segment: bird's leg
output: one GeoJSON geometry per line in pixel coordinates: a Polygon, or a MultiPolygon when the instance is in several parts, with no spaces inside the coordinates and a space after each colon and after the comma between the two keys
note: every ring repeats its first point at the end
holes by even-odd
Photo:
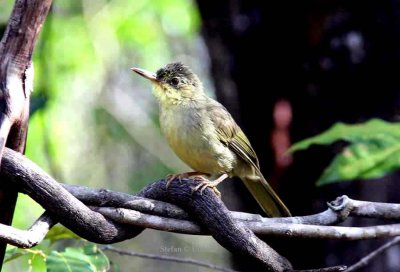
{"type": "Polygon", "coordinates": [[[201,180],[201,183],[194,188],[192,189],[192,193],[199,191],[201,195],[203,191],[207,188],[211,188],[218,197],[221,197],[221,192],[220,194],[219,190],[215,187],[229,176],[225,173],[216,179],[217,180],[211,181],[207,180],[203,177],[202,176],[203,180],[201,180]]]}
{"type": "Polygon", "coordinates": [[[166,188],[168,189],[169,186],[171,182],[177,179],[180,183],[182,179],[186,179],[191,177],[194,176],[198,177],[197,176],[201,177],[201,175],[207,175],[207,174],[197,171],[191,171],[193,172],[188,172],[177,174],[171,174],[166,177],[166,188]]]}

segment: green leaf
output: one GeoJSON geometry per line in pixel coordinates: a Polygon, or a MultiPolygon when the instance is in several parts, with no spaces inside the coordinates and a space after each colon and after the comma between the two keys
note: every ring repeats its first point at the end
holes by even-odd
{"type": "Polygon", "coordinates": [[[56,225],[48,232],[45,238],[46,239],[50,240],[51,245],[52,244],[57,241],[63,239],[81,239],[81,238],[70,230],[66,228],[61,225],[56,225]]]}
{"type": "Polygon", "coordinates": [[[46,263],[47,267],[47,271],[51,272],[66,271],[72,272],[89,271],[95,272],[104,271],[108,271],[110,267],[109,261],[106,255],[105,255],[98,249],[96,245],[92,244],[89,244],[79,248],[75,247],[67,247],[64,252],[52,251],[50,255],[47,258],[46,263]]]}
{"type": "Polygon", "coordinates": [[[371,119],[370,121],[360,124],[353,124],[351,125],[342,123],[338,123],[334,125],[329,129],[322,133],[313,137],[303,140],[294,144],[289,150],[289,152],[294,152],[307,149],[313,144],[324,145],[328,145],[339,140],[344,140],[349,142],[368,141],[372,139],[380,140],[384,141],[388,138],[395,138],[400,139],[400,123],[391,123],[378,119],[371,119]]]}
{"type": "Polygon", "coordinates": [[[306,139],[295,144],[290,148],[289,152],[294,152],[307,149],[314,144],[327,145],[339,140],[345,140],[351,144],[334,158],[330,165],[326,168],[317,182],[318,186],[340,181],[359,179],[364,179],[379,178],[390,172],[400,168],[400,124],[387,122],[377,119],[373,119],[365,123],[351,125],[340,123],[336,124],[326,131],[316,136],[306,139]]]}
{"type": "Polygon", "coordinates": [[[23,249],[12,246],[9,246],[7,249],[4,261],[4,263],[6,263],[15,259],[20,258],[20,262],[25,262],[28,266],[29,271],[46,271],[46,269],[45,260],[47,256],[45,252],[37,247],[29,249],[23,249]]]}
{"type": "Polygon", "coordinates": [[[11,247],[13,248],[7,248],[6,253],[4,259],[4,263],[8,262],[17,258],[23,256],[27,254],[29,254],[29,252],[23,250],[16,247],[11,247]]]}
{"type": "Polygon", "coordinates": [[[341,153],[337,155],[331,163],[325,170],[317,182],[317,185],[325,185],[340,180],[364,179],[379,178],[392,171],[400,168],[400,142],[393,144],[388,144],[384,147],[382,147],[383,142],[369,141],[352,144],[344,149],[341,153]]]}

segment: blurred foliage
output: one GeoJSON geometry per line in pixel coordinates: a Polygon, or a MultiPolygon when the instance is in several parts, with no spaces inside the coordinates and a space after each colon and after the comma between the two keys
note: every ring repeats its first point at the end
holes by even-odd
{"type": "Polygon", "coordinates": [[[96,245],[92,244],[88,244],[81,248],[67,247],[64,252],[52,251],[50,255],[48,255],[46,259],[46,263],[47,271],[52,272],[61,272],[65,271],[76,272],[86,271],[91,272],[104,271],[108,271],[110,267],[109,261],[107,257],[96,245]]]}
{"type": "Polygon", "coordinates": [[[43,249],[39,249],[39,247],[35,247],[34,249],[22,249],[14,247],[9,247],[7,250],[4,262],[7,263],[17,258],[26,259],[27,267],[23,270],[13,270],[16,271],[48,271],[57,272],[68,271],[73,272],[90,271],[94,272],[101,271],[108,271],[110,267],[110,262],[107,256],[94,244],[85,242],[82,246],[67,247],[62,251],[43,249]]]}
{"type": "MultiPolygon", "coordinates": [[[[130,71],[130,67],[135,66],[154,71],[172,61],[183,61],[194,69],[203,80],[208,91],[213,90],[208,79],[208,55],[202,40],[199,36],[200,18],[197,8],[192,0],[138,0],[134,1],[112,0],[90,0],[68,1],[55,0],[44,25],[34,52],[35,85],[31,100],[31,117],[29,127],[26,155],[59,181],[128,192],[136,192],[149,182],[177,172],[182,172],[188,169],[171,151],[160,131],[158,121],[158,107],[151,93],[150,84],[130,71]]],[[[57,228],[49,234],[47,240],[31,250],[8,248],[8,260],[20,256],[4,265],[3,271],[44,271],[46,265],[43,256],[49,256],[57,266],[56,255],[68,258],[73,255],[84,258],[83,247],[65,250],[66,245],[71,247],[69,234],[57,228]],[[54,249],[59,253],[51,253],[54,249]]],[[[153,232],[148,237],[145,233],[135,240],[126,242],[125,248],[132,246],[135,250],[159,253],[162,246],[180,247],[180,243],[202,245],[205,258],[219,258],[226,261],[226,253],[211,238],[197,237],[183,238],[177,235],[153,232]]],[[[42,212],[42,208],[27,196],[21,195],[18,200],[13,226],[27,229],[42,212]]],[[[14,1],[0,1],[0,25],[7,23],[14,1]]],[[[122,272],[149,265],[136,259],[132,264],[124,264],[122,272]]],[[[167,271],[172,264],[165,264],[162,269],[167,271]]],[[[199,256],[199,252],[193,252],[192,256],[199,256]]],[[[158,271],[153,266],[151,271],[158,271]]]]}
{"type": "Polygon", "coordinates": [[[321,145],[328,145],[340,140],[350,143],[341,153],[336,156],[328,167],[324,171],[316,185],[323,185],[339,181],[358,179],[368,179],[381,177],[397,169],[400,169],[400,124],[387,122],[377,119],[373,119],[365,123],[351,125],[340,123],[336,124],[326,131],[316,136],[301,141],[293,145],[289,151],[294,152],[307,149],[312,145],[316,144],[321,145]]]}

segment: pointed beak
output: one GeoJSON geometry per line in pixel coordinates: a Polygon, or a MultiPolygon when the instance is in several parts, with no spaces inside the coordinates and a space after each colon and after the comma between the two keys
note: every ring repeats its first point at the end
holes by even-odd
{"type": "Polygon", "coordinates": [[[145,78],[155,83],[159,83],[159,80],[157,78],[155,73],[151,72],[138,68],[133,67],[133,68],[130,69],[135,72],[145,78]]]}

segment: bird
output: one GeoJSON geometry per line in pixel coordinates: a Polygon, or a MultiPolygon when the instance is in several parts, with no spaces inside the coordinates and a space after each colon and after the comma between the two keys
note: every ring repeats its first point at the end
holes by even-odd
{"type": "Polygon", "coordinates": [[[203,85],[198,76],[187,66],[180,62],[170,63],[159,69],[155,73],[139,68],[130,68],[134,72],[151,81],[154,95],[158,101],[159,109],[160,127],[169,145],[179,158],[195,171],[176,175],[172,175],[167,178],[167,185],[177,178],[188,178],[192,177],[200,182],[193,190],[202,193],[204,189],[211,188],[219,197],[220,194],[216,186],[229,177],[239,177],[253,196],[268,217],[280,217],[291,216],[290,211],[274,191],[261,173],[258,158],[248,139],[226,108],[217,101],[206,95],[203,85]],[[211,181],[205,177],[216,177],[211,181]]]}

